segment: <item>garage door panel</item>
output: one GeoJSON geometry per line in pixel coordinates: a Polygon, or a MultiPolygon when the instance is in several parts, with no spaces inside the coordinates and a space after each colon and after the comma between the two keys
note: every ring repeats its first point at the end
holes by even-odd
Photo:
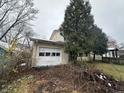
{"type": "Polygon", "coordinates": [[[59,65],[61,62],[61,49],[55,49],[57,48],[53,49],[55,48],[51,49],[53,48],[39,48],[39,50],[38,61],[36,65],[39,66],[46,66],[55,65],[59,65]]]}
{"type": "Polygon", "coordinates": [[[51,49],[53,48],[49,49],[51,48],[39,48],[39,51],[42,52],[60,52],[62,50],[55,48],[51,49]]]}
{"type": "Polygon", "coordinates": [[[54,62],[55,61],[60,62],[60,60],[61,62],[60,57],[42,57],[37,59],[40,61],[51,62],[51,61],[54,62]]]}

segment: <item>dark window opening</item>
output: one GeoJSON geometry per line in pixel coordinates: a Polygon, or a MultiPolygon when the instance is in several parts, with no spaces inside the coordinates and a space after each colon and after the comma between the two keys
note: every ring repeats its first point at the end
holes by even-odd
{"type": "Polygon", "coordinates": [[[55,56],[56,53],[52,53],[52,56],[55,56]]]}
{"type": "Polygon", "coordinates": [[[60,53],[56,53],[56,56],[60,56],[60,53]]]}
{"type": "Polygon", "coordinates": [[[45,53],[44,52],[40,52],[39,55],[40,56],[45,56],[45,53]]]}
{"type": "Polygon", "coordinates": [[[48,52],[46,52],[46,56],[50,56],[50,53],[48,52]]]}
{"type": "Polygon", "coordinates": [[[86,53],[86,58],[88,55],[88,53],[86,53]]]}
{"type": "Polygon", "coordinates": [[[83,53],[79,53],[79,57],[83,57],[83,53]]]}

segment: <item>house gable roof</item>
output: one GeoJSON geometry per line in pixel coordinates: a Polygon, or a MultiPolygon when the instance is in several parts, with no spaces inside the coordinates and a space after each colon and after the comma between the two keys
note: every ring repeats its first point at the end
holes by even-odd
{"type": "Polygon", "coordinates": [[[53,36],[60,31],[58,30],[54,30],[52,34],[51,35],[50,40],[52,40],[53,36]]]}
{"type": "Polygon", "coordinates": [[[60,30],[54,30],[49,40],[60,41],[64,41],[64,39],[62,35],[60,34],[60,30]]]}
{"type": "Polygon", "coordinates": [[[124,47],[120,47],[119,50],[124,50],[124,47]]]}

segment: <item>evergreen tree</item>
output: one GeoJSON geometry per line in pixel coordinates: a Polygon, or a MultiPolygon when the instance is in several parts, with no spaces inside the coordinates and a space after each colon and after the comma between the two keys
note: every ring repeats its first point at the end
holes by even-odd
{"type": "Polygon", "coordinates": [[[90,1],[82,0],[71,0],[70,4],[67,8],[65,14],[64,22],[63,23],[60,29],[61,33],[64,38],[65,42],[66,42],[65,47],[66,52],[69,53],[70,57],[70,61],[74,61],[75,62],[79,53],[81,52],[82,53],[88,53],[92,50],[87,46],[90,46],[89,42],[90,32],[94,22],[93,17],[91,14],[91,6],[89,2],[90,1]]]}
{"type": "Polygon", "coordinates": [[[107,49],[108,45],[107,47],[108,39],[105,33],[101,31],[103,30],[101,29],[95,25],[95,27],[94,25],[91,32],[92,34],[92,39],[91,39],[93,43],[92,47],[92,51],[94,54],[93,60],[95,61],[95,55],[101,55],[101,56],[107,52],[107,49]]]}

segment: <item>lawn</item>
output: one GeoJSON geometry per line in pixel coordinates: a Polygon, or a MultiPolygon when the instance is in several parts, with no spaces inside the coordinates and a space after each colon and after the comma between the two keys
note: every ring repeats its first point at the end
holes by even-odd
{"type": "Polygon", "coordinates": [[[96,68],[97,68],[101,70],[105,73],[109,75],[110,75],[117,80],[124,81],[124,65],[120,65],[110,64],[101,63],[97,63],[95,64],[96,68]]]}

